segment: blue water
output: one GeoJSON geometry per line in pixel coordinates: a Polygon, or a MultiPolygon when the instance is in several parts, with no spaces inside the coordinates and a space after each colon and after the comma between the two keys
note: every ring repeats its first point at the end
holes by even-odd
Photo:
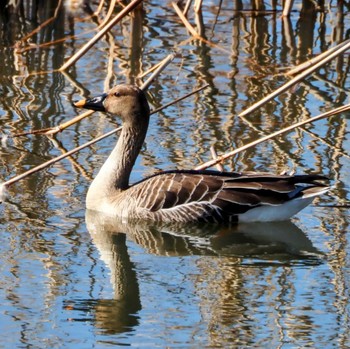
{"type": "MultiPolygon", "coordinates": [[[[226,170],[313,173],[322,173],[332,178],[333,189],[288,222],[226,228],[209,226],[196,230],[160,229],[144,226],[121,226],[86,213],[84,200],[89,184],[117,139],[113,136],[11,186],[7,198],[0,206],[0,325],[3,335],[0,348],[106,348],[128,346],[139,348],[350,348],[349,323],[350,251],[349,240],[349,120],[347,114],[321,121],[240,153],[224,164],[226,170]]],[[[9,134],[57,125],[80,113],[70,103],[80,98],[98,94],[119,82],[141,83],[140,74],[162,60],[176,47],[181,56],[175,59],[150,87],[148,97],[154,109],[206,83],[210,86],[202,92],[152,116],[146,142],[132,174],[132,182],[159,169],[190,168],[211,159],[209,148],[212,144],[220,155],[278,129],[349,102],[348,54],[339,58],[244,119],[236,115],[288,80],[281,72],[312,57],[346,38],[343,28],[350,26],[347,10],[330,5],[327,12],[311,12],[301,15],[302,3],[296,2],[289,21],[283,22],[278,13],[234,12],[232,1],[223,1],[220,11],[216,2],[205,2],[202,13],[206,39],[214,44],[191,40],[169,2],[146,1],[143,12],[124,20],[65,73],[54,72],[93,35],[97,24],[81,9],[69,20],[68,12],[61,9],[56,20],[46,26],[16,53],[12,47],[39,24],[24,15],[2,16],[0,84],[0,113],[2,132],[9,134]],[[76,39],[41,47],[34,45],[77,34],[76,39]]],[[[51,139],[44,136],[19,137],[2,142],[0,177],[5,180],[77,146],[115,127],[120,121],[111,116],[96,113],[51,139]]],[[[56,3],[48,1],[34,17],[41,23],[53,14],[56,3]]],[[[243,10],[251,10],[253,5],[244,1],[243,10]]],[[[194,25],[195,21],[192,9],[188,20],[194,25]]]]}

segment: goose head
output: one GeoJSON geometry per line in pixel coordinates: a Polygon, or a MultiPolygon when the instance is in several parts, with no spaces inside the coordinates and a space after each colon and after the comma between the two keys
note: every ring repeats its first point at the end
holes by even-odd
{"type": "Polygon", "coordinates": [[[72,104],[76,107],[111,113],[114,115],[118,115],[122,120],[124,124],[138,125],[139,122],[148,124],[150,112],[149,105],[144,92],[137,87],[133,85],[122,84],[114,87],[108,92],[95,97],[78,101],[72,104]]]}

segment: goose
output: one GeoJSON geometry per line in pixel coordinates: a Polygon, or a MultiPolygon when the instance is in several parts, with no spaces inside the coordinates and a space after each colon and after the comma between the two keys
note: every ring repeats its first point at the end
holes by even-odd
{"type": "Polygon", "coordinates": [[[89,210],[98,211],[109,216],[115,216],[125,221],[137,219],[166,223],[229,222],[233,223],[279,221],[287,220],[311,203],[314,198],[328,191],[327,178],[321,175],[279,175],[263,173],[248,173],[224,172],[213,170],[174,170],[157,173],[131,185],[129,183],[130,174],[144,142],[149,123],[150,109],[145,93],[134,85],[122,84],[114,87],[108,92],[93,98],[80,100],[72,104],[76,107],[109,113],[121,117],[123,127],[116,145],[88,189],[85,206],[89,210]]]}

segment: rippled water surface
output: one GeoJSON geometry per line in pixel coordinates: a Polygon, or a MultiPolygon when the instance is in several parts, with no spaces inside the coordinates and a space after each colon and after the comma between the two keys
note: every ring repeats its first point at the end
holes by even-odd
{"type": "MultiPolygon", "coordinates": [[[[0,348],[109,348],[115,346],[129,346],[151,348],[350,348],[349,307],[350,272],[349,215],[349,114],[342,114],[304,127],[240,153],[223,164],[225,170],[312,173],[322,173],[332,179],[333,189],[287,223],[241,225],[232,227],[217,226],[159,227],[113,221],[85,210],[85,195],[90,182],[115,143],[115,135],[11,186],[1,208],[0,229],[0,324],[3,335],[0,348]]],[[[347,39],[350,21],[348,4],[330,2],[325,8],[315,8],[312,2],[295,1],[290,18],[281,19],[281,5],[274,8],[267,1],[258,8],[251,2],[203,1],[203,12],[195,16],[192,6],[187,17],[203,39],[192,39],[169,1],[148,1],[131,17],[126,17],[65,72],[56,71],[94,35],[107,14],[109,2],[105,1],[97,17],[89,16],[97,7],[97,1],[70,13],[69,6],[56,8],[56,1],[37,2],[21,0],[17,11],[10,6],[1,8],[0,57],[0,116],[2,133],[0,177],[6,180],[86,142],[118,125],[119,120],[110,115],[96,113],[51,138],[40,135],[10,138],[4,137],[31,130],[56,126],[81,113],[71,106],[73,100],[102,93],[121,81],[141,85],[146,78],[143,74],[175,50],[179,55],[150,86],[148,95],[152,108],[159,107],[205,84],[210,84],[205,90],[152,116],[146,142],[132,174],[132,182],[161,169],[189,169],[211,159],[210,145],[221,154],[286,126],[349,103],[349,54],[342,55],[243,119],[238,114],[289,80],[284,72],[347,39]]],[[[116,6],[113,17],[122,9],[116,6]]]]}

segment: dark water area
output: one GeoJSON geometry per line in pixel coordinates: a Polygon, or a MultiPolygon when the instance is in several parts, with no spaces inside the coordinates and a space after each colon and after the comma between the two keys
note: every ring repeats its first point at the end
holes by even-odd
{"type": "MultiPolygon", "coordinates": [[[[287,222],[230,226],[154,226],[118,222],[85,210],[85,196],[90,183],[114,145],[117,136],[112,136],[70,157],[11,186],[0,208],[0,326],[4,335],[0,343],[0,348],[105,348],[124,346],[153,348],[350,348],[350,285],[349,202],[350,193],[349,114],[345,113],[303,127],[239,153],[224,163],[224,170],[311,173],[321,173],[331,178],[333,189],[287,222]]],[[[132,183],[161,169],[190,169],[211,159],[210,146],[220,154],[230,151],[279,129],[349,103],[349,53],[339,56],[307,78],[244,118],[237,115],[291,79],[285,72],[349,38],[349,4],[345,2],[318,3],[295,1],[290,18],[281,18],[281,4],[243,1],[203,1],[202,12],[195,15],[192,6],[187,17],[205,40],[192,39],[173,8],[171,1],[144,1],[143,6],[119,23],[64,73],[57,70],[95,34],[107,15],[110,2],[86,2],[32,1],[18,1],[18,9],[9,3],[0,9],[0,117],[2,132],[0,178],[4,181],[88,141],[116,127],[121,121],[110,115],[96,113],[51,138],[41,135],[11,138],[6,136],[35,129],[54,127],[81,113],[72,106],[73,101],[106,91],[117,83],[133,83],[140,85],[148,78],[143,74],[175,50],[179,55],[149,87],[148,96],[153,110],[205,84],[208,88],[152,116],[146,141],[132,174],[132,183]]],[[[112,17],[122,9],[116,5],[112,17]]]]}

